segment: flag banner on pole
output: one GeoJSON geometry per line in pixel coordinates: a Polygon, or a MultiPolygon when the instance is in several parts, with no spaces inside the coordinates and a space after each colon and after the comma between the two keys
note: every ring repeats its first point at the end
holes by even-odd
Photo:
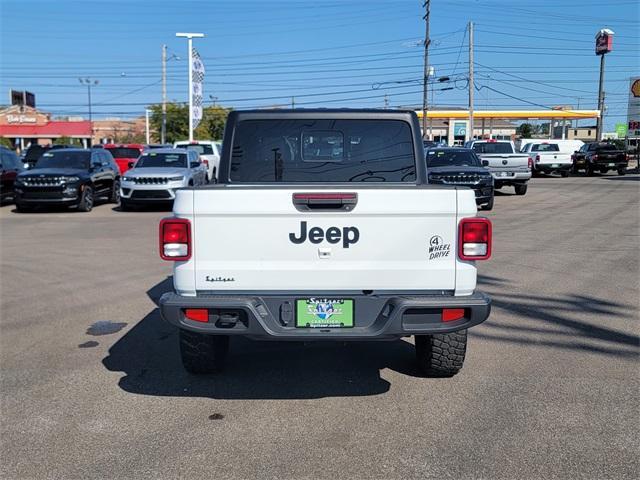
{"type": "Polygon", "coordinates": [[[193,48],[191,53],[192,57],[192,93],[191,91],[193,108],[193,130],[197,127],[202,119],[203,115],[203,84],[205,72],[204,64],[195,48],[193,48]]]}

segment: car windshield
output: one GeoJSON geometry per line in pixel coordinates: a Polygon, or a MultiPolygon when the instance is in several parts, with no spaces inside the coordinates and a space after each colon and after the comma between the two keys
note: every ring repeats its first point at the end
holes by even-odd
{"type": "Polygon", "coordinates": [[[257,183],[272,182],[412,182],[416,179],[413,138],[410,125],[402,120],[312,119],[276,119],[270,120],[246,120],[239,123],[234,132],[230,176],[231,181],[257,183]]]}
{"type": "Polygon", "coordinates": [[[213,149],[211,145],[203,144],[180,144],[175,147],[178,148],[196,151],[199,155],[210,155],[214,154],[213,149]]]}
{"type": "Polygon", "coordinates": [[[510,143],[504,142],[500,143],[496,142],[483,142],[481,143],[476,143],[473,145],[473,149],[476,153],[487,154],[510,154],[514,153],[513,149],[510,143]]]}
{"type": "Polygon", "coordinates": [[[137,159],[140,155],[140,150],[136,148],[118,147],[113,148],[109,148],[105,149],[108,150],[114,158],[120,158],[137,159]]]}
{"type": "Polygon", "coordinates": [[[559,148],[557,144],[534,144],[532,147],[531,151],[536,152],[558,152],[559,148]]]}
{"type": "Polygon", "coordinates": [[[61,168],[84,169],[88,169],[90,163],[91,155],[91,151],[69,151],[65,149],[60,149],[53,151],[49,151],[43,154],[36,163],[36,168],[61,168]]]}
{"type": "Polygon", "coordinates": [[[471,150],[427,150],[426,157],[427,166],[432,168],[435,167],[460,166],[468,166],[479,167],[480,165],[476,156],[471,150]]]}
{"type": "Polygon", "coordinates": [[[149,152],[141,155],[135,165],[135,168],[167,167],[178,168],[187,168],[187,155],[184,153],[169,153],[149,152]]]}

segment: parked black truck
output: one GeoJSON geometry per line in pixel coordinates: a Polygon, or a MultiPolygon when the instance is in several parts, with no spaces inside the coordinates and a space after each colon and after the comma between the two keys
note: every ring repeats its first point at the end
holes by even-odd
{"type": "Polygon", "coordinates": [[[616,170],[619,175],[625,175],[628,164],[627,156],[625,150],[619,150],[613,143],[599,142],[592,142],[584,145],[572,155],[573,165],[573,173],[577,173],[582,169],[588,177],[592,175],[597,171],[604,174],[611,170],[616,170]]]}

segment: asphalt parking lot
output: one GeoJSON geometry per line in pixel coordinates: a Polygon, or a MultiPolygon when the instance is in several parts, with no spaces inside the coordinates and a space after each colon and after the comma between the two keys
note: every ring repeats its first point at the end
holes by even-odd
{"type": "Polygon", "coordinates": [[[154,302],[170,287],[170,266],[157,256],[157,223],[165,211],[117,212],[111,204],[99,205],[89,214],[59,211],[18,215],[9,204],[0,208],[1,247],[1,313],[0,326],[2,478],[508,478],[636,478],[640,470],[639,329],[640,294],[639,233],[640,175],[532,179],[527,196],[515,197],[509,187],[496,197],[495,210],[486,214],[494,221],[494,253],[491,261],[480,264],[481,289],[493,295],[494,305],[490,320],[472,330],[465,368],[453,379],[420,379],[413,365],[413,348],[407,341],[341,345],[232,342],[228,368],[223,375],[200,377],[187,376],[180,365],[176,331],[161,320],[154,302]]]}

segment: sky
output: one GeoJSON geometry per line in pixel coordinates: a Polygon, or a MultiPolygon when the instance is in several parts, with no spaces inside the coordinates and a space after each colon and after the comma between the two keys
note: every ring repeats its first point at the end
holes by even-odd
{"type": "MultiPolygon", "coordinates": [[[[233,1],[157,0],[0,0],[0,104],[9,103],[8,89],[34,91],[38,108],[59,116],[87,116],[87,88],[79,83],[79,77],[100,81],[92,90],[93,118],[128,118],[143,115],[146,106],[161,101],[161,45],[168,46],[168,100],[187,101],[187,41],[174,36],[176,32],[202,32],[206,38],[193,40],[206,68],[204,91],[205,101],[239,109],[276,106],[323,107],[417,107],[422,103],[424,12],[421,0],[237,0],[233,1]]],[[[640,76],[640,0],[539,0],[529,3],[503,0],[432,0],[430,63],[436,70],[429,102],[442,107],[466,107],[468,99],[468,22],[474,22],[475,109],[544,109],[563,104],[586,109],[597,107],[599,59],[594,53],[594,36],[601,27],[614,30],[614,51],[606,56],[606,131],[613,131],[615,123],[625,122],[630,76],[640,76]],[[439,77],[448,77],[449,81],[437,82],[439,77]]]]}

